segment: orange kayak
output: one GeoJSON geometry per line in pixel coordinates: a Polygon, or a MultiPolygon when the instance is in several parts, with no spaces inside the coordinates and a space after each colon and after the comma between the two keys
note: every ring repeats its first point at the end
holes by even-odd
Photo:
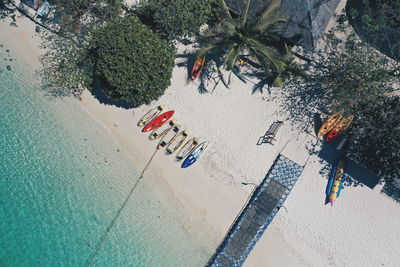
{"type": "Polygon", "coordinates": [[[350,126],[354,118],[354,116],[352,115],[350,116],[345,118],[341,118],[333,128],[334,129],[330,130],[325,140],[326,142],[330,142],[332,140],[337,137],[350,126]]]}
{"type": "Polygon", "coordinates": [[[327,120],[323,123],[318,132],[318,137],[320,137],[328,133],[336,124],[342,117],[344,112],[343,110],[340,111],[328,117],[327,120]]]}
{"type": "Polygon", "coordinates": [[[205,56],[201,57],[197,57],[196,61],[192,69],[192,73],[191,79],[194,80],[198,78],[201,73],[205,62],[205,56]]]}

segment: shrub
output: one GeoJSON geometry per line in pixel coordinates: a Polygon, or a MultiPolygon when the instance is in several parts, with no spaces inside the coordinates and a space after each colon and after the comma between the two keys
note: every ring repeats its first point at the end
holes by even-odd
{"type": "Polygon", "coordinates": [[[174,51],[166,42],[162,40],[147,27],[140,22],[137,17],[128,17],[108,24],[96,30],[93,35],[91,41],[91,51],[95,66],[95,74],[100,80],[104,81],[106,86],[105,92],[110,98],[123,101],[129,104],[136,106],[143,104],[147,104],[159,98],[170,84],[174,62],[174,51]]]}

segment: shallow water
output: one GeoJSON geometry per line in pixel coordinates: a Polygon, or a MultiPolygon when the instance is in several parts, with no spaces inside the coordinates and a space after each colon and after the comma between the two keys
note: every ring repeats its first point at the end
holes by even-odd
{"type": "MultiPolygon", "coordinates": [[[[101,237],[108,227],[139,175],[139,171],[132,164],[104,128],[96,123],[70,99],[50,99],[41,92],[31,70],[16,61],[9,62],[3,59],[16,56],[5,51],[6,47],[0,47],[0,222],[0,266],[85,266],[101,237]],[[8,64],[12,66],[12,71],[5,70],[8,64]]],[[[161,199],[142,183],[140,182],[133,195],[94,259],[92,266],[203,266],[210,256],[204,248],[200,247],[185,229],[176,214],[161,199]]]]}

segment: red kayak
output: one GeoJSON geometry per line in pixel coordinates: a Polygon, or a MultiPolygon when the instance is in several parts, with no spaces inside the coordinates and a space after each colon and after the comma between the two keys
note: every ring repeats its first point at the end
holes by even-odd
{"type": "Polygon", "coordinates": [[[173,110],[171,111],[170,111],[163,113],[157,117],[152,120],[148,123],[146,125],[143,129],[142,132],[148,132],[156,129],[161,126],[165,123],[173,116],[174,112],[173,110]]]}
{"type": "Polygon", "coordinates": [[[333,129],[328,133],[328,134],[325,139],[326,142],[329,142],[338,137],[341,133],[341,131],[337,131],[333,129]]]}
{"type": "Polygon", "coordinates": [[[192,69],[192,73],[191,79],[194,80],[201,74],[205,61],[205,56],[201,57],[197,57],[196,61],[192,69]]]}

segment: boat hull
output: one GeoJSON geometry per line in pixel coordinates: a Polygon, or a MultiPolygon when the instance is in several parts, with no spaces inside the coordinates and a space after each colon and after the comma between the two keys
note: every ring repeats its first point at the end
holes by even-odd
{"type": "Polygon", "coordinates": [[[190,167],[192,165],[197,161],[206,150],[210,143],[207,141],[205,141],[199,145],[194,149],[192,153],[188,155],[182,164],[181,167],[184,168],[190,167]]]}
{"type": "Polygon", "coordinates": [[[147,125],[143,128],[142,132],[147,132],[152,131],[163,125],[165,123],[173,116],[174,112],[175,111],[168,111],[158,116],[146,124],[147,125]]]}

